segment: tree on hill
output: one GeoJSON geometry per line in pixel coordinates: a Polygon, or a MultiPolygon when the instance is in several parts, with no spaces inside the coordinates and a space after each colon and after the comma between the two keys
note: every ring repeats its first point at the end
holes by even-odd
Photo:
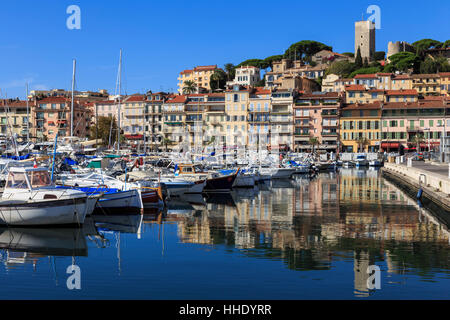
{"type": "Polygon", "coordinates": [[[355,57],[354,53],[350,52],[345,52],[341,54],[344,55],[345,55],[349,57],[354,58],[355,57]]]}
{"type": "Polygon", "coordinates": [[[322,50],[327,50],[332,51],[332,47],[324,44],[320,42],[309,40],[303,40],[293,44],[286,50],[284,54],[284,58],[289,58],[293,60],[302,60],[306,57],[310,57],[316,53],[322,50]]]}
{"type": "Polygon", "coordinates": [[[383,51],[376,51],[374,57],[374,59],[375,61],[384,60],[385,58],[386,53],[383,51]]]}
{"type": "Polygon", "coordinates": [[[363,65],[363,61],[362,59],[360,47],[358,47],[358,48],[355,60],[355,65],[357,68],[361,68],[363,65]]]}
{"type": "Polygon", "coordinates": [[[273,68],[273,62],[282,60],[283,59],[283,55],[272,55],[274,56],[270,56],[264,59],[263,62],[272,68],[273,68]]]}
{"type": "Polygon", "coordinates": [[[354,71],[349,75],[349,78],[352,78],[359,74],[373,74],[379,72],[380,72],[380,68],[376,67],[369,67],[365,68],[361,68],[354,71]]]}
{"type": "Polygon", "coordinates": [[[443,44],[439,41],[432,39],[423,39],[417,41],[412,44],[416,51],[416,55],[421,57],[424,55],[424,51],[429,49],[436,48],[440,48],[442,45],[443,44]]]}
{"type": "Polygon", "coordinates": [[[450,40],[446,40],[443,44],[442,42],[441,48],[449,48],[450,46],[450,40]]]}
{"type": "Polygon", "coordinates": [[[442,72],[450,72],[450,65],[445,57],[436,57],[438,58],[427,57],[420,65],[420,73],[424,74],[428,74],[442,72]]]}
{"type": "Polygon", "coordinates": [[[348,78],[349,75],[354,71],[355,71],[355,64],[347,61],[336,61],[331,64],[329,68],[325,71],[325,76],[329,75],[330,74],[335,74],[344,78],[348,78]]]}
{"type": "Polygon", "coordinates": [[[416,54],[409,52],[400,52],[389,57],[390,63],[384,67],[384,72],[392,72],[399,71],[406,72],[410,69],[413,69],[414,72],[418,72],[420,68],[420,58],[416,54]]]}
{"type": "Polygon", "coordinates": [[[240,63],[237,67],[248,66],[252,66],[257,67],[261,69],[266,69],[270,66],[263,60],[259,59],[249,59],[240,63]]]}

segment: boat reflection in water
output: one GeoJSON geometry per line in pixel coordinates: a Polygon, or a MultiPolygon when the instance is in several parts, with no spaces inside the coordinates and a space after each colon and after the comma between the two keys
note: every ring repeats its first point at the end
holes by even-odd
{"type": "Polygon", "coordinates": [[[289,181],[280,181],[268,191],[240,190],[231,193],[234,202],[208,200],[204,211],[177,216],[178,236],[185,243],[232,246],[248,257],[283,261],[287,268],[300,271],[319,270],[331,271],[334,261],[353,261],[354,297],[366,297],[375,292],[367,288],[368,265],[385,264],[387,273],[400,275],[410,273],[430,276],[434,267],[450,271],[450,251],[449,219],[427,211],[395,186],[381,177],[378,170],[362,169],[343,169],[339,172],[322,173],[312,180],[299,177],[289,181]],[[438,254],[445,259],[436,259],[438,254]]]}
{"type": "MultiPolygon", "coordinates": [[[[412,298],[443,297],[441,281],[449,282],[450,262],[450,215],[428,211],[398,188],[381,176],[378,170],[351,168],[343,168],[336,172],[324,172],[312,178],[294,175],[291,180],[269,182],[251,189],[235,190],[229,193],[200,195],[186,199],[180,198],[170,200],[164,209],[146,209],[143,215],[116,215],[94,214],[82,229],[0,229],[0,247],[6,250],[3,261],[10,263],[24,261],[28,262],[43,256],[87,256],[86,238],[95,243],[91,250],[106,250],[101,253],[96,252],[85,260],[84,272],[96,272],[100,262],[106,264],[95,280],[110,288],[116,276],[116,267],[107,264],[109,260],[94,260],[98,256],[105,256],[107,252],[117,257],[120,279],[134,281],[132,286],[126,288],[128,281],[119,281],[124,287],[117,287],[117,295],[129,298],[135,294],[142,298],[147,294],[160,298],[180,298],[192,293],[196,297],[232,298],[239,292],[261,298],[349,298],[373,296],[379,298],[405,297],[412,298]],[[381,266],[383,290],[369,290],[367,268],[371,265],[381,266]],[[211,285],[220,288],[217,292],[226,292],[226,296],[211,294],[211,285]],[[121,256],[126,252],[127,264],[122,271],[121,256]],[[266,283],[270,283],[270,290],[264,292],[266,283]],[[147,271],[158,270],[158,277],[147,271]],[[157,291],[170,286],[170,291],[157,291]],[[423,292],[425,287],[428,291],[425,297],[423,292]],[[121,246],[121,236],[125,239],[121,246]],[[245,285],[249,280],[253,285],[245,285]],[[298,290],[302,286],[308,290],[298,290]],[[137,289],[142,284],[141,292],[137,289]]],[[[89,298],[89,289],[85,289],[84,293],[89,298]]]]}

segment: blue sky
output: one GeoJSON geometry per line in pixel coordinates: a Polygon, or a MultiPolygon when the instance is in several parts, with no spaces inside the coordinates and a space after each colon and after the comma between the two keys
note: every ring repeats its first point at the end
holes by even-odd
{"type": "Polygon", "coordinates": [[[17,0],[2,2],[0,13],[0,81],[1,97],[25,97],[25,82],[30,82],[30,89],[71,88],[72,59],[77,58],[77,90],[107,89],[114,93],[120,48],[124,49],[123,76],[123,93],[175,90],[179,71],[199,65],[238,63],[249,58],[264,58],[271,55],[283,53],[290,44],[302,40],[316,40],[333,46],[334,51],[341,52],[354,51],[354,21],[370,16],[365,11],[370,4],[378,5],[381,10],[381,30],[377,30],[376,51],[387,51],[387,42],[401,40],[412,42],[424,38],[431,38],[443,41],[450,39],[450,2],[446,0],[374,1],[306,1],[230,0],[226,1],[196,0],[186,1],[176,0],[156,1],[52,0],[17,0]],[[81,8],[81,30],[70,30],[66,28],[67,7],[74,4],[81,8]]]}

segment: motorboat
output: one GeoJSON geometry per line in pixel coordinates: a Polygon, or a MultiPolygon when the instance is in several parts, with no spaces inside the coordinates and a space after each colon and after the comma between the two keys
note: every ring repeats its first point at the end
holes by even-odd
{"type": "Polygon", "coordinates": [[[357,155],[355,162],[356,167],[362,167],[367,166],[369,165],[369,161],[367,159],[365,155],[357,155]]]}
{"type": "Polygon", "coordinates": [[[379,167],[383,166],[383,162],[379,160],[373,160],[369,161],[369,166],[372,167],[379,167]]]}
{"type": "Polygon", "coordinates": [[[56,187],[51,180],[47,168],[15,167],[11,167],[9,171],[5,187],[0,202],[0,224],[15,226],[59,225],[81,225],[84,221],[90,206],[98,200],[94,197],[90,198],[86,193],[76,190],[63,190],[56,187]]]}

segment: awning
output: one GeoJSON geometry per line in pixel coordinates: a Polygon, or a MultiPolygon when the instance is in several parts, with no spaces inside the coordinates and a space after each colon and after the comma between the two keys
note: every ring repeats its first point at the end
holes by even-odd
{"type": "Polygon", "coordinates": [[[382,143],[381,146],[381,148],[385,149],[390,148],[398,148],[400,147],[400,143],[382,143]]]}
{"type": "Polygon", "coordinates": [[[139,134],[135,134],[137,135],[124,135],[126,139],[133,140],[139,140],[143,139],[143,135],[139,134]]]}
{"type": "Polygon", "coordinates": [[[440,142],[431,142],[427,143],[420,143],[420,147],[425,148],[429,146],[427,145],[434,146],[440,145],[440,142]]]}

